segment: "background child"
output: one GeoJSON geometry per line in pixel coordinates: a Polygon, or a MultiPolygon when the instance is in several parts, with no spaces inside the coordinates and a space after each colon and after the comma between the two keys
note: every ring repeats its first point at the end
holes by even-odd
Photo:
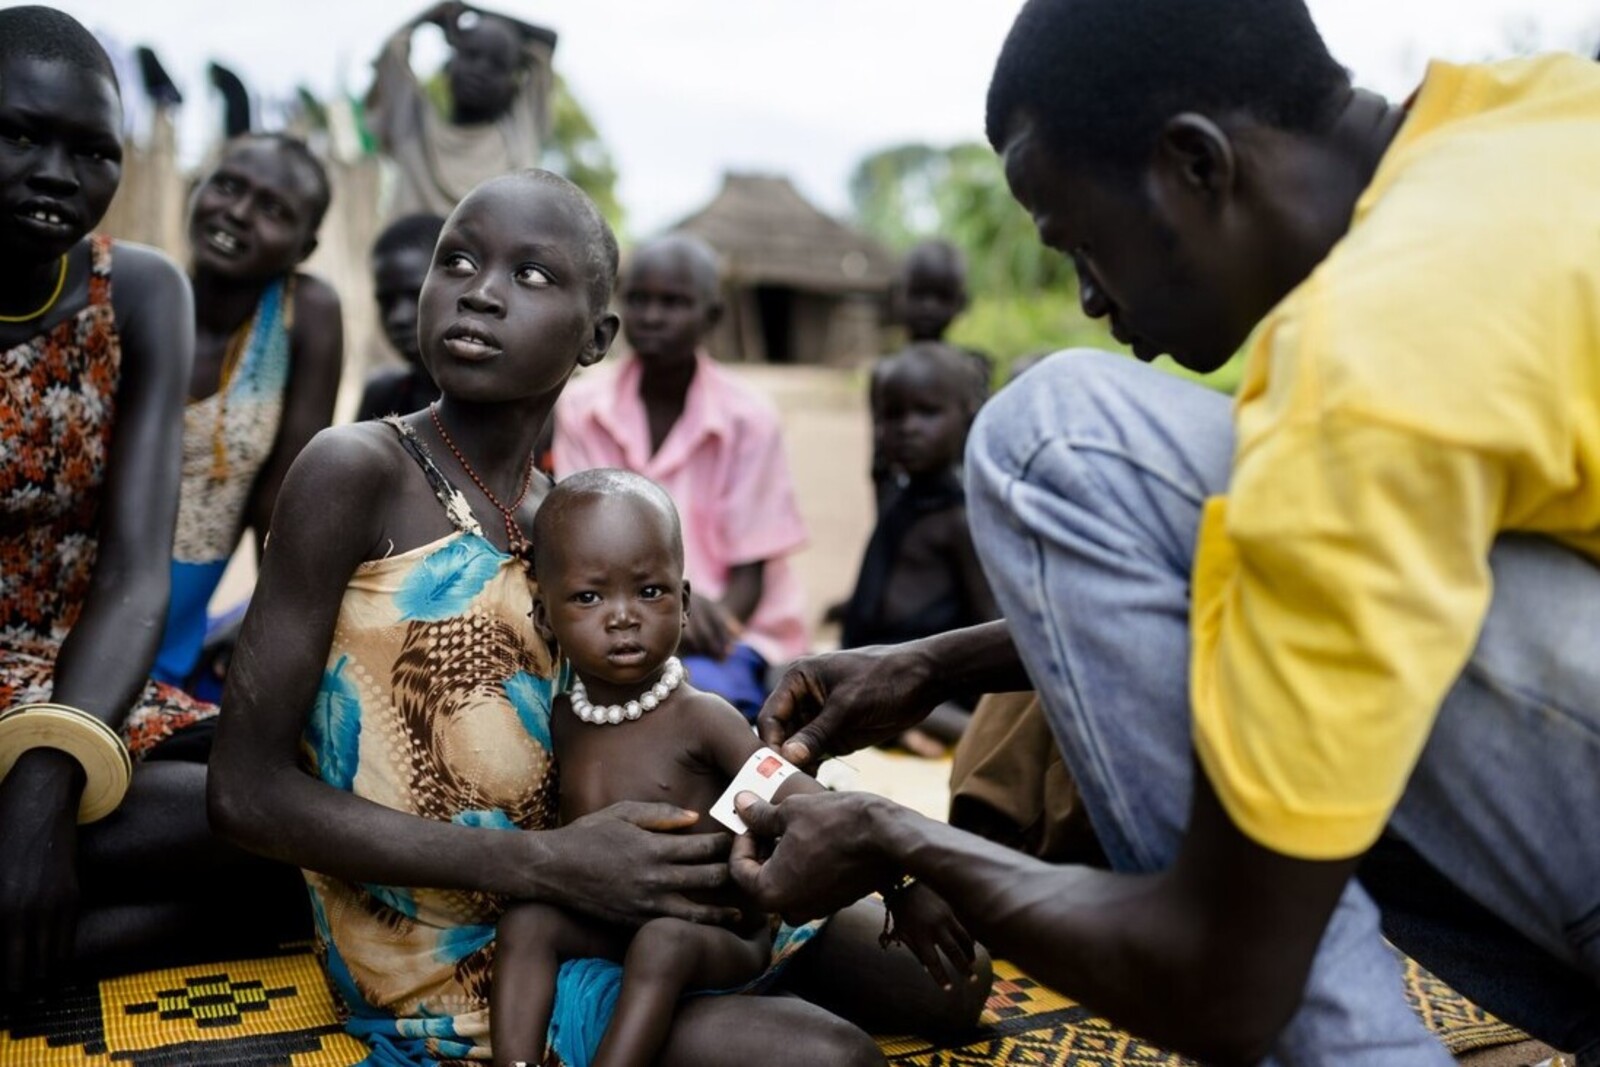
{"type": "Polygon", "coordinates": [[[554,31],[453,0],[441,0],[396,29],[374,62],[374,81],[366,101],[367,124],[394,167],[395,181],[387,211],[390,218],[418,212],[447,214],[472,187],[493,176],[537,165],[551,130],[552,57],[557,38],[554,31]],[[411,67],[411,43],[416,30],[427,23],[439,26],[452,53],[444,69],[449,91],[450,115],[441,115],[411,67]]]}
{"type": "MultiPolygon", "coordinates": [[[[942,342],[949,327],[968,305],[965,261],[959,249],[948,240],[936,239],[919,243],[907,254],[891,292],[892,316],[905,326],[911,342],[942,342]]],[[[880,360],[874,367],[869,380],[869,406],[874,422],[872,474],[876,502],[881,513],[899,486],[904,473],[895,469],[885,453],[879,417],[879,391],[885,360],[880,360]]],[[[982,383],[978,404],[986,397],[988,381],[992,373],[992,362],[987,355],[972,349],[960,349],[977,367],[976,379],[982,383]]]]}
{"type": "Polygon", "coordinates": [[[417,324],[418,299],[445,219],[433,214],[414,214],[397,219],[382,231],[374,243],[370,259],[380,323],[390,345],[407,366],[380,370],[368,377],[355,415],[357,421],[418,411],[438,399],[439,390],[421,360],[417,324]]]}
{"type": "MultiPolygon", "coordinates": [[[[855,590],[845,610],[842,647],[897,643],[993,620],[1000,617],[971,541],[959,471],[966,436],[978,406],[977,369],[968,354],[939,343],[916,343],[883,363],[878,376],[877,413],[887,459],[906,480],[880,515],[866,550],[855,590]]],[[[926,755],[939,754],[958,738],[969,714],[951,701],[929,718],[921,736],[913,732],[902,738],[908,748],[926,755]]]]}
{"type": "Polygon", "coordinates": [[[317,231],[331,200],[326,171],[299,139],[275,135],[248,135],[231,142],[191,198],[188,235],[195,302],[195,357],[184,416],[182,487],[173,549],[171,598],[155,678],[219,700],[222,680],[209,671],[197,672],[208,627],[207,607],[246,528],[255,530],[258,551],[266,537],[278,491],[291,464],[313,435],[330,424],[342,369],[342,322],[338,296],[326,282],[295,270],[317,247],[317,231]]]}
{"type": "MultiPolygon", "coordinates": [[[[569,694],[555,697],[549,729],[561,775],[560,819],[566,823],[625,800],[665,801],[701,814],[692,832],[718,832],[722,827],[705,814],[760,744],[740,714],[724,700],[691,686],[673,655],[690,612],[690,587],[683,577],[683,539],[673,502],[660,487],[629,471],[599,469],[576,474],[553,489],[535,519],[536,624],[577,675],[569,694]],[[605,719],[606,706],[626,712],[605,719]]],[[[815,928],[780,928],[775,941],[766,916],[749,912],[732,928],[658,917],[636,929],[594,921],[546,904],[522,904],[509,909],[499,922],[491,1005],[492,1042],[497,1063],[541,1063],[562,960],[596,958],[622,962],[620,990],[609,1022],[592,985],[583,1004],[570,1006],[556,1016],[556,1050],[565,1062],[586,1061],[590,1050],[561,1047],[575,1041],[573,1014],[588,1013],[576,1030],[605,1029],[594,1063],[608,1067],[651,1064],[667,1034],[680,996],[693,990],[733,990],[753,982],[810,937],[815,928]]],[[[943,986],[963,975],[976,982],[974,946],[939,899],[918,886],[896,895],[898,929],[943,986]],[[950,962],[937,964],[941,947],[950,962]]],[[[781,786],[777,795],[821,790],[814,780],[797,773],[781,786]]],[[[740,908],[738,897],[722,892],[715,899],[740,908]]],[[[861,1049],[873,1049],[872,1039],[862,1032],[861,1049]]]]}
{"type": "Polygon", "coordinates": [[[702,240],[685,235],[670,235],[636,249],[622,280],[623,325],[635,357],[613,376],[577,382],[563,397],[556,412],[554,455],[558,476],[598,466],[640,472],[663,486],[683,509],[686,571],[697,589],[682,651],[698,686],[721,695],[752,719],[766,695],[768,664],[782,664],[806,651],[804,593],[788,558],[806,544],[806,530],[797,505],[777,412],[771,402],[716,363],[701,346],[722,313],[716,256],[702,240]]]}
{"type": "Polygon", "coordinates": [[[961,253],[950,241],[935,239],[919,243],[907,253],[891,293],[892,313],[906,328],[911,342],[942,341],[951,323],[966,309],[968,302],[965,262],[961,253]]]}

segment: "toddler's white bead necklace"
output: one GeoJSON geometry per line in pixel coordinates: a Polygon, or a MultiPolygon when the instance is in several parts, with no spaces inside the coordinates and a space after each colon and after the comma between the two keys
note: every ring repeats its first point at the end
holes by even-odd
{"type": "Polygon", "coordinates": [[[589,701],[586,687],[580,679],[574,678],[569,691],[569,698],[572,710],[583,721],[596,725],[607,724],[616,725],[626,721],[637,720],[646,712],[653,710],[673,692],[684,680],[685,672],[680,660],[674,656],[667,660],[658,681],[638,697],[623,704],[615,704],[596,707],[589,701]]]}

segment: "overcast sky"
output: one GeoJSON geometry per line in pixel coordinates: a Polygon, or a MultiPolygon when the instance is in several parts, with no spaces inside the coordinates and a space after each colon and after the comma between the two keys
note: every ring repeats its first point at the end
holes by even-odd
{"type": "MultiPolygon", "coordinates": [[[[620,165],[622,197],[633,234],[647,234],[694,210],[713,194],[727,168],[788,173],[819,205],[841,215],[849,209],[845,183],[856,160],[876,148],[917,139],[941,144],[981,138],[984,93],[995,56],[1021,0],[503,0],[496,9],[550,26],[561,34],[555,62],[593,118],[620,165]]],[[[286,95],[300,82],[322,94],[365,89],[371,57],[409,6],[386,0],[65,0],[58,5],[94,28],[156,49],[188,97],[186,130],[204,129],[217,107],[204,86],[204,62],[214,56],[240,73],[256,92],[286,95]]],[[[1592,49],[1600,35],[1600,10],[1592,0],[1309,0],[1332,51],[1365,85],[1399,96],[1411,89],[1429,56],[1472,60],[1506,52],[1516,45],[1592,49]]]]}

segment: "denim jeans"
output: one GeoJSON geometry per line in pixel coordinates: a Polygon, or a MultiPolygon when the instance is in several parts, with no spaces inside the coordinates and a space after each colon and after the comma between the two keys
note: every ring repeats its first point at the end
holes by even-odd
{"type": "MultiPolygon", "coordinates": [[[[1550,541],[1506,535],[1490,554],[1496,593],[1472,660],[1441,706],[1430,740],[1373,859],[1347,888],[1320,945],[1301,1008],[1276,1044],[1273,1063],[1413,1066],[1453,1062],[1406,1006],[1398,961],[1381,940],[1380,930],[1482,1006],[1561,1050],[1578,1052],[1585,1067],[1600,1060],[1600,567],[1550,541]]],[[[1201,505],[1227,488],[1234,438],[1228,399],[1107,352],[1075,351],[1055,355],[993,398],[974,426],[967,453],[968,513],[982,562],[1110,862],[1121,871],[1157,871],[1173,860],[1187,819],[1193,764],[1188,690],[1190,578],[1201,505]]]]}

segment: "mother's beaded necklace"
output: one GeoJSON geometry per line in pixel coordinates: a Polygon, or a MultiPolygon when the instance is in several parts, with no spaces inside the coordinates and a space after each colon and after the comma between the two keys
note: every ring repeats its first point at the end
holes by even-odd
{"type": "Polygon", "coordinates": [[[438,413],[438,405],[436,401],[428,407],[436,432],[474,483],[489,501],[503,515],[508,541],[508,552],[514,556],[527,556],[530,545],[529,540],[522,531],[514,515],[525,500],[532,483],[535,466],[533,454],[529,455],[521,488],[517,497],[509,506],[501,502],[480,477],[447,433],[438,413]]]}
{"type": "Polygon", "coordinates": [[[569,693],[569,699],[573,712],[584,722],[597,725],[609,724],[614,725],[638,719],[646,712],[653,710],[681,685],[685,675],[681,661],[675,657],[669,657],[658,681],[636,699],[620,704],[596,706],[589,701],[586,687],[581,679],[574,678],[569,693]]]}

